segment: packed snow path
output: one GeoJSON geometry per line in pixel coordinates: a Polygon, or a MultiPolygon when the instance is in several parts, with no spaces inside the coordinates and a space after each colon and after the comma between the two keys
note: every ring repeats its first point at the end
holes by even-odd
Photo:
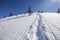
{"type": "Polygon", "coordinates": [[[35,19],[32,25],[31,25],[29,30],[27,36],[26,40],[49,40],[46,34],[45,35],[46,29],[45,31],[45,26],[42,21],[42,17],[38,12],[37,14],[36,21],[35,19]]]}
{"type": "Polygon", "coordinates": [[[53,20],[56,20],[54,18],[56,18],[56,16],[59,16],[60,14],[47,14],[45,13],[45,14],[37,14],[37,17],[36,19],[30,27],[28,34],[27,34],[27,40],[60,40],[59,36],[60,37],[60,27],[59,28],[55,25],[53,23],[50,23],[55,21],[49,21],[51,17],[53,20]],[[50,16],[50,18],[49,18],[49,15],[52,15],[52,16],[50,16]],[[44,15],[45,15],[45,16],[44,15]],[[48,16],[47,15],[48,15],[48,16]],[[47,16],[47,17],[46,17],[47,16]],[[52,17],[53,17],[53,18],[52,17]],[[48,20],[47,20],[48,19],[48,20]],[[56,31],[56,32],[55,32],[56,31]]]}

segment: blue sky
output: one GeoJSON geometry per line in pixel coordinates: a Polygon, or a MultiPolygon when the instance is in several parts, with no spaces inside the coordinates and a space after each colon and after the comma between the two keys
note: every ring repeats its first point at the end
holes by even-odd
{"type": "Polygon", "coordinates": [[[32,6],[32,10],[36,11],[40,10],[46,12],[58,11],[57,10],[59,7],[60,9],[60,1],[58,0],[0,0],[0,18],[2,18],[5,14],[6,16],[9,15],[10,12],[15,13],[13,14],[19,13],[17,14],[22,13],[23,13],[27,11],[29,6],[32,6]]]}

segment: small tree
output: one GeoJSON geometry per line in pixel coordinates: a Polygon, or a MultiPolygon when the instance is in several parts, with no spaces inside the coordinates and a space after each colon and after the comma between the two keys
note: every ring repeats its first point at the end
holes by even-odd
{"type": "Polygon", "coordinates": [[[40,12],[43,13],[43,11],[40,12]]]}
{"type": "Polygon", "coordinates": [[[40,13],[39,9],[38,12],[39,13],[40,13]]]}
{"type": "Polygon", "coordinates": [[[10,12],[9,16],[13,16],[12,12],[11,14],[10,12]]]}
{"type": "Polygon", "coordinates": [[[58,13],[60,13],[60,9],[58,9],[58,13]]]}
{"type": "Polygon", "coordinates": [[[2,17],[5,18],[7,16],[2,17]]]}
{"type": "Polygon", "coordinates": [[[32,9],[30,5],[28,9],[29,17],[32,13],[32,9]]]}

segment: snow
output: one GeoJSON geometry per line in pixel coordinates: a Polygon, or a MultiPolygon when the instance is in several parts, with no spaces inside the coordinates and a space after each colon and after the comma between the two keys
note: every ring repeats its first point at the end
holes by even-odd
{"type": "Polygon", "coordinates": [[[44,22],[42,23],[44,23],[46,27],[45,27],[47,31],[48,36],[50,40],[60,40],[60,20],[59,22],[60,18],[60,14],[54,13],[51,14],[45,13],[43,14],[42,14],[44,22]]]}
{"type": "Polygon", "coordinates": [[[27,16],[30,15],[28,13],[24,14],[17,15],[16,17],[16,15],[9,17],[5,17],[7,18],[0,19],[0,40],[60,40],[60,14],[56,13],[42,13],[34,12],[31,16],[27,16]]]}
{"type": "Polygon", "coordinates": [[[18,17],[20,16],[14,17],[15,16],[6,18],[0,20],[0,40],[23,40],[24,35],[28,30],[29,26],[31,25],[33,21],[36,17],[35,16],[37,15],[33,14],[35,15],[32,14],[31,16],[26,15],[25,17],[24,15],[21,17],[22,16],[18,17]],[[24,30],[25,30],[25,31],[24,32],[24,30]]]}

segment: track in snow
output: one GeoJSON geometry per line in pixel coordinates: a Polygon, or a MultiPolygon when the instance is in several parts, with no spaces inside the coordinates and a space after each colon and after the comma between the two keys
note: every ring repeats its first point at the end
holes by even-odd
{"type": "Polygon", "coordinates": [[[49,40],[46,34],[45,35],[46,29],[45,31],[45,26],[42,21],[42,17],[38,12],[37,14],[36,21],[35,19],[32,25],[31,25],[27,34],[26,39],[29,40],[49,40]]]}
{"type": "Polygon", "coordinates": [[[58,39],[55,34],[51,28],[51,25],[50,27],[49,22],[46,22],[47,26],[48,24],[49,29],[47,28],[49,32],[53,35],[55,40],[59,40],[58,39]],[[51,31],[49,31],[50,28],[51,31]]]}
{"type": "Polygon", "coordinates": [[[48,40],[48,38],[46,34],[45,35],[46,29],[45,31],[45,26],[42,21],[42,17],[39,13],[39,18],[38,23],[39,23],[37,27],[37,34],[38,40],[48,40]]]}
{"type": "Polygon", "coordinates": [[[44,17],[45,20],[44,21],[45,23],[48,26],[48,28],[46,28],[49,31],[49,33],[52,33],[50,35],[53,35],[51,37],[53,36],[53,39],[49,39],[49,40],[60,40],[56,35],[52,29],[51,26],[53,27],[60,31],[60,29],[56,26],[50,22],[44,17]],[[48,28],[50,28],[48,29],[48,28]],[[49,30],[50,29],[50,30],[49,30]]]}

